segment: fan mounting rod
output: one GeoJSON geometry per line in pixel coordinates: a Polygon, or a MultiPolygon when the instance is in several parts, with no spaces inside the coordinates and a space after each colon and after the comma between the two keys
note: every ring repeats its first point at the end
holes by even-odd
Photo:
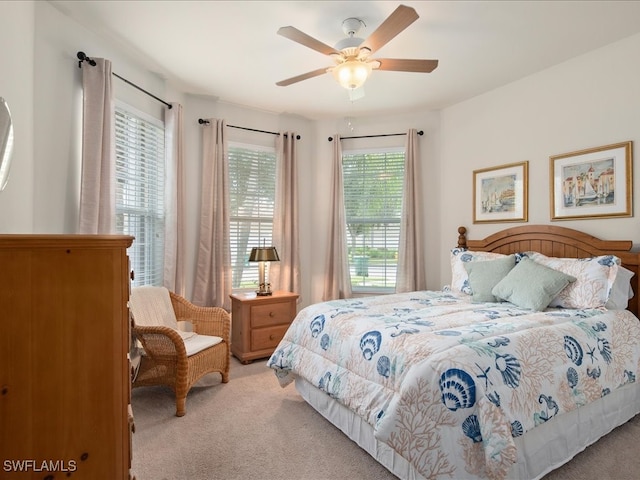
{"type": "Polygon", "coordinates": [[[347,19],[343,21],[342,26],[344,34],[350,37],[352,37],[356,35],[362,26],[366,26],[362,20],[353,17],[347,19]]]}
{"type": "MultiPolygon", "coordinates": [[[[343,31],[347,37],[339,41],[335,46],[336,50],[343,51],[346,49],[356,49],[365,40],[356,36],[356,35],[362,26],[366,26],[362,20],[355,18],[349,18],[344,20],[342,24],[343,31]]],[[[353,55],[356,53],[352,51],[348,54],[353,55]]]]}

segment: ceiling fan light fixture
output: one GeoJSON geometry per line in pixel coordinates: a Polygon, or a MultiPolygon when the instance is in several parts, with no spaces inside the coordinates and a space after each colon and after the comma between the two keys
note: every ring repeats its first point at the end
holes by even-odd
{"type": "Polygon", "coordinates": [[[373,70],[378,69],[386,71],[431,73],[437,66],[439,60],[431,60],[387,58],[377,60],[369,57],[379,50],[419,18],[414,8],[404,5],[400,5],[364,40],[356,36],[362,26],[366,26],[362,20],[354,17],[346,19],[343,23],[343,31],[347,37],[336,44],[335,48],[322,42],[291,26],[281,27],[277,33],[282,36],[330,57],[335,61],[335,66],[318,69],[277,82],[276,85],[285,86],[319,76],[330,71],[341,86],[349,91],[349,96],[354,97],[358,94],[362,95],[361,88],[373,70]]]}
{"type": "Polygon", "coordinates": [[[351,90],[361,87],[365,83],[372,71],[372,67],[369,63],[353,59],[349,59],[333,68],[333,73],[334,77],[343,88],[351,90]]]}

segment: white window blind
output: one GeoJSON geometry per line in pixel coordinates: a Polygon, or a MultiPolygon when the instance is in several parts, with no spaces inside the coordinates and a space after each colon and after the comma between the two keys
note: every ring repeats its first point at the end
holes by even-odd
{"type": "Polygon", "coordinates": [[[230,184],[230,235],[233,289],[243,289],[256,288],[258,284],[258,269],[257,264],[247,262],[252,248],[265,245],[272,246],[273,214],[274,214],[276,157],[274,148],[230,143],[228,148],[230,184]]]}
{"type": "Polygon", "coordinates": [[[165,172],[164,125],[158,120],[154,119],[118,103],[115,114],[116,162],[116,227],[118,233],[135,236],[134,241],[128,252],[135,276],[133,285],[162,285],[163,279],[164,231],[165,224],[164,207],[164,178],[165,172]]]}
{"type": "Polygon", "coordinates": [[[356,152],[343,152],[343,176],[350,275],[353,291],[387,292],[395,289],[402,203],[404,170],[404,151],[399,149],[380,151],[356,152]]]}

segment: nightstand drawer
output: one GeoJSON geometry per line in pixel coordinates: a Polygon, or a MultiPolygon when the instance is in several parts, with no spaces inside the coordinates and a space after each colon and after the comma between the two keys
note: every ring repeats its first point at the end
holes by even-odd
{"type": "Polygon", "coordinates": [[[293,318],[291,310],[293,304],[289,301],[287,302],[273,303],[262,305],[256,305],[251,307],[251,328],[257,328],[267,326],[285,324],[290,324],[293,318]]]}
{"type": "Polygon", "coordinates": [[[251,331],[251,350],[273,349],[276,347],[284,335],[289,326],[289,324],[266,328],[256,329],[251,331]]]}

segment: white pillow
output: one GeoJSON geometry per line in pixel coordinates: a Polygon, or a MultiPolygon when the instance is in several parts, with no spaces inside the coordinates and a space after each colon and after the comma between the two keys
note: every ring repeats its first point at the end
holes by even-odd
{"type": "Polygon", "coordinates": [[[577,309],[584,309],[604,307],[608,300],[620,265],[620,259],[612,255],[608,255],[586,258],[569,258],[549,257],[537,252],[526,252],[526,256],[538,263],[572,276],[577,279],[560,292],[551,302],[548,306],[577,309]]]}
{"type": "Polygon", "coordinates": [[[625,310],[628,305],[628,300],[634,296],[634,293],[630,283],[631,278],[635,275],[635,273],[621,266],[620,266],[617,274],[607,302],[605,306],[610,310],[625,310]]]}
{"type": "Polygon", "coordinates": [[[470,295],[473,293],[469,283],[468,273],[464,266],[465,262],[478,261],[484,261],[507,257],[507,255],[497,253],[472,251],[462,248],[455,248],[451,250],[450,258],[452,278],[451,281],[451,289],[455,292],[461,292],[470,295]]]}

